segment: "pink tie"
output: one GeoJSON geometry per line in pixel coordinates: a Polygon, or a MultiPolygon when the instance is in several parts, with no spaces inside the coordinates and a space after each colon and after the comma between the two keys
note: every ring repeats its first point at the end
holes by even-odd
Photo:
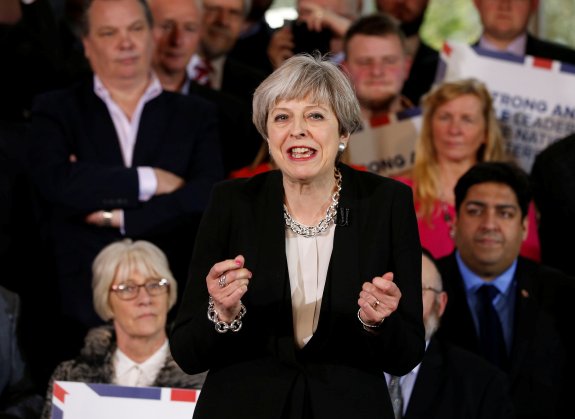
{"type": "Polygon", "coordinates": [[[211,88],[209,75],[213,70],[212,66],[207,61],[199,60],[195,67],[195,75],[194,80],[199,84],[200,84],[211,88]]]}

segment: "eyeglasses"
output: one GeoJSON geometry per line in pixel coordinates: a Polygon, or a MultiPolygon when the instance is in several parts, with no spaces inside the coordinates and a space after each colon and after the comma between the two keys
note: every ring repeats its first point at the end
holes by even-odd
{"type": "Polygon", "coordinates": [[[156,296],[164,294],[169,290],[169,281],[165,278],[161,278],[159,279],[149,279],[143,284],[138,285],[131,281],[112,286],[109,292],[114,292],[121,300],[131,300],[137,297],[141,288],[145,289],[149,296],[156,296]]]}
{"type": "Polygon", "coordinates": [[[443,291],[430,286],[422,286],[422,293],[426,291],[431,291],[437,294],[442,293],[440,292],[444,292],[443,291]]]}

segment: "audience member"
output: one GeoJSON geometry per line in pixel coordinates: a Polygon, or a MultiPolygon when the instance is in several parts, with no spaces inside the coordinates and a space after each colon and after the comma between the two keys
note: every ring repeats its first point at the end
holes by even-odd
{"type": "MultiPolygon", "coordinates": [[[[357,157],[371,152],[365,151],[366,141],[378,143],[382,140],[387,144],[387,152],[395,156],[400,155],[412,156],[417,135],[415,129],[412,136],[403,140],[387,139],[380,138],[377,129],[384,121],[389,121],[396,114],[412,108],[413,104],[400,93],[408,76],[411,61],[406,51],[405,38],[395,20],[387,14],[377,13],[359,18],[350,26],[344,38],[344,46],[345,58],[342,65],[353,82],[362,113],[362,128],[351,137],[350,144],[342,156],[342,162],[366,163],[357,157]]],[[[411,167],[411,158],[404,165],[393,167],[382,164],[377,172],[381,175],[388,176],[403,173],[411,167]]],[[[372,156],[373,161],[382,156],[372,156]]],[[[379,151],[379,146],[373,146],[379,151]]]]}
{"type": "Polygon", "coordinates": [[[205,373],[190,375],[184,373],[172,358],[167,337],[167,314],[177,301],[177,283],[170,270],[167,258],[161,250],[150,242],[125,239],[105,246],[94,260],[92,286],[94,307],[99,316],[109,324],[91,329],[85,339],[85,345],[78,356],[74,359],[63,362],[56,368],[50,380],[42,417],[46,419],[51,418],[53,385],[55,380],[124,385],[141,387],[145,386],[168,387],[200,389],[205,379],[205,373]]]}
{"type": "Polygon", "coordinates": [[[254,94],[254,121],[263,138],[267,138],[273,158],[279,169],[250,178],[224,182],[215,187],[210,206],[206,211],[198,235],[185,294],[170,339],[174,357],[185,372],[209,371],[195,410],[196,418],[307,418],[324,419],[338,417],[394,418],[382,370],[403,375],[420,362],[425,347],[421,308],[421,254],[411,193],[403,184],[384,177],[356,171],[337,162],[338,154],[360,122],[360,110],[350,82],[336,65],[317,55],[295,55],[265,80],[254,94]]]}
{"type": "Polygon", "coordinates": [[[575,266],[571,260],[573,248],[558,238],[562,235],[568,238],[575,237],[575,133],[549,146],[536,157],[531,173],[531,180],[536,208],[539,216],[538,225],[541,248],[541,258],[543,263],[561,270],[571,276],[575,276],[575,266]]]}
{"type": "MultiPolygon", "coordinates": [[[[461,175],[477,162],[506,160],[503,144],[503,138],[494,112],[491,95],[484,84],[474,79],[465,79],[438,85],[423,99],[423,123],[416,146],[414,166],[409,176],[400,179],[413,186],[414,197],[422,246],[426,248],[437,258],[450,254],[454,250],[453,231],[453,222],[455,214],[455,202],[454,187],[461,175]]],[[[529,229],[529,235],[522,248],[523,255],[539,261],[539,246],[536,228],[529,229]]],[[[531,205],[530,216],[531,223],[535,223],[535,211],[531,205]]]]}
{"type": "Polygon", "coordinates": [[[273,30],[266,20],[265,15],[266,11],[271,7],[273,0],[252,0],[251,10],[245,20],[241,33],[234,46],[229,53],[229,57],[241,62],[246,65],[256,68],[268,75],[273,71],[272,66],[267,54],[267,49],[273,33],[273,30]]]}
{"type": "Polygon", "coordinates": [[[438,333],[439,337],[477,353],[509,373],[511,394],[518,418],[562,418],[570,416],[573,390],[573,314],[571,301],[574,291],[574,280],[565,276],[560,272],[519,256],[519,250],[528,230],[527,211],[531,199],[528,175],[516,166],[502,162],[485,162],[476,164],[460,178],[455,187],[455,194],[457,215],[454,226],[456,249],[452,254],[437,261],[449,299],[438,333]]]}
{"type": "Polygon", "coordinates": [[[575,65],[575,50],[558,44],[537,38],[528,32],[529,17],[536,12],[540,0],[503,0],[499,1],[489,0],[473,0],[479,13],[483,28],[482,34],[477,44],[481,48],[493,51],[504,52],[519,56],[530,55],[548,59],[557,60],[575,65]]]}
{"type": "Polygon", "coordinates": [[[20,300],[18,295],[0,285],[0,419],[36,419],[40,413],[42,406],[42,397],[35,393],[35,388],[28,373],[20,348],[18,336],[19,328],[20,300]]]}
{"type": "Polygon", "coordinates": [[[27,121],[29,117],[33,99],[37,94],[56,87],[60,81],[60,48],[56,21],[49,0],[35,0],[34,2],[17,0],[0,0],[0,49],[2,56],[2,65],[0,65],[0,120],[15,121],[27,121]]]}
{"type": "Polygon", "coordinates": [[[481,419],[513,419],[513,406],[510,399],[507,378],[505,374],[477,355],[438,339],[434,336],[448,301],[448,295],[443,289],[442,280],[433,258],[428,252],[424,251],[422,261],[423,318],[426,335],[427,348],[422,362],[408,374],[401,377],[386,375],[393,406],[398,413],[397,417],[407,419],[481,419]]]}
{"type": "Polygon", "coordinates": [[[392,18],[385,14],[379,13],[359,18],[351,25],[344,38],[344,48],[345,58],[342,65],[349,75],[354,86],[364,121],[368,121],[386,114],[399,112],[414,106],[401,92],[405,81],[408,77],[411,61],[406,51],[405,38],[399,27],[392,18]]]}
{"type": "Polygon", "coordinates": [[[246,106],[250,106],[253,93],[257,87],[265,77],[265,73],[259,70],[232,59],[228,55],[240,35],[242,28],[251,6],[251,0],[204,0],[199,50],[198,54],[193,56],[188,65],[189,69],[188,73],[201,84],[207,85],[213,89],[223,91],[240,99],[246,106]]]}
{"type": "Polygon", "coordinates": [[[434,82],[439,60],[439,55],[437,51],[423,41],[419,35],[419,31],[420,27],[423,22],[429,0],[376,0],[377,9],[382,12],[388,13],[400,21],[402,31],[406,37],[407,50],[412,60],[409,76],[404,85],[403,90],[403,94],[410,99],[413,104],[419,105],[421,97],[430,90],[434,82]]]}
{"type": "Polygon", "coordinates": [[[286,60],[295,54],[305,52],[313,54],[316,50],[323,54],[329,53],[333,62],[340,63],[343,59],[343,38],[349,27],[361,15],[362,0],[297,0],[298,17],[296,21],[289,22],[273,34],[268,49],[268,55],[273,68],[277,68],[286,60]]]}
{"type": "Polygon", "coordinates": [[[222,178],[220,154],[216,129],[216,112],[209,103],[199,99],[163,91],[157,78],[151,71],[152,48],[151,15],[146,0],[93,0],[86,3],[83,38],[84,47],[94,72],[93,78],[73,87],[39,96],[34,107],[30,130],[31,148],[30,158],[33,177],[47,205],[47,227],[57,269],[57,286],[63,313],[66,317],[60,327],[65,333],[63,338],[70,341],[61,348],[76,350],[87,328],[101,323],[90,303],[90,266],[96,254],[106,245],[123,237],[143,238],[156,244],[167,254],[176,275],[186,276],[198,220],[206,204],[213,184],[222,178]]]}
{"type": "Polygon", "coordinates": [[[153,62],[153,66],[162,86],[165,90],[180,92],[184,94],[197,95],[214,103],[218,109],[218,125],[222,150],[224,172],[226,176],[233,170],[246,166],[252,162],[262,141],[251,120],[251,112],[247,111],[240,100],[224,92],[218,91],[199,84],[187,75],[187,64],[197,49],[200,35],[202,18],[202,5],[201,0],[148,0],[154,19],[155,50],[153,62]]]}

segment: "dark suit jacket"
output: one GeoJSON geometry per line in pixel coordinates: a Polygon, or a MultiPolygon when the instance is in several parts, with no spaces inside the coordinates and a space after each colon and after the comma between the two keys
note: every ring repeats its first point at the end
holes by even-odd
{"type": "Polygon", "coordinates": [[[20,309],[20,301],[18,295],[9,291],[0,285],[0,417],[7,415],[14,415],[8,417],[12,418],[33,419],[39,416],[43,402],[42,397],[34,393],[34,387],[27,373],[20,349],[17,337],[20,309]]]}
{"type": "Polygon", "coordinates": [[[553,60],[557,60],[574,65],[575,65],[575,50],[566,46],[537,38],[530,34],[527,34],[526,54],[534,56],[553,60]]]}
{"type": "Polygon", "coordinates": [[[536,158],[530,175],[536,207],[540,213],[539,228],[542,262],[559,269],[570,275],[575,276],[575,266],[573,262],[573,246],[566,246],[559,238],[561,234],[570,239],[575,238],[575,134],[546,147],[536,158]]]}
{"type": "Polygon", "coordinates": [[[420,44],[414,57],[408,78],[404,84],[402,94],[408,98],[415,106],[419,105],[422,96],[430,90],[435,80],[439,58],[439,52],[429,46],[420,40],[420,44]]]}
{"type": "Polygon", "coordinates": [[[508,382],[505,374],[480,357],[472,353],[445,342],[432,338],[423,358],[408,405],[404,419],[509,419],[514,417],[513,408],[508,392],[508,382]]]}
{"type": "Polygon", "coordinates": [[[252,114],[251,105],[248,109],[243,101],[234,96],[222,91],[218,91],[191,81],[190,83],[189,94],[197,95],[211,102],[217,106],[218,114],[218,123],[225,177],[227,177],[231,172],[252,164],[261,145],[263,140],[261,136],[257,131],[252,121],[252,114]]]}
{"type": "Polygon", "coordinates": [[[224,64],[221,91],[234,96],[241,100],[247,107],[251,114],[253,95],[256,89],[265,78],[266,74],[254,68],[247,66],[240,62],[228,57],[224,64]]]}
{"type": "Polygon", "coordinates": [[[342,164],[342,188],[339,208],[349,209],[348,225],[337,225],[317,331],[303,350],[296,350],[294,343],[291,297],[285,250],[285,224],[283,218],[283,189],[281,172],[271,171],[251,178],[227,181],[214,188],[212,200],[202,219],[184,298],[170,340],[172,355],[187,374],[210,369],[195,412],[195,418],[213,417],[286,418],[301,418],[311,411],[315,419],[342,417],[367,417],[392,418],[393,414],[383,374],[384,370],[397,375],[405,374],[417,365],[423,356],[424,342],[421,301],[421,254],[411,192],[407,187],[393,180],[364,172],[358,172],[342,164]],[[205,278],[213,263],[239,255],[245,255],[245,265],[254,274],[243,300],[248,311],[243,320],[243,328],[237,333],[218,334],[206,316],[208,297],[205,278]],[[357,299],[363,283],[390,270],[395,273],[394,279],[403,294],[397,311],[387,318],[376,335],[365,331],[357,319],[357,299]]]}
{"type": "MultiPolygon", "coordinates": [[[[567,376],[563,376],[566,367],[572,370],[572,361],[565,362],[565,355],[572,346],[572,329],[573,315],[567,302],[573,295],[573,284],[559,272],[547,268],[529,260],[519,257],[516,271],[513,279],[517,284],[517,289],[510,372],[510,390],[518,418],[546,418],[563,417],[557,413],[561,408],[562,398],[572,391],[565,387],[567,376]]],[[[454,254],[439,259],[438,264],[449,299],[437,336],[478,354],[480,353],[478,338],[466,297],[462,278],[454,254]]],[[[567,377],[572,381],[572,375],[567,377]]]]}
{"type": "Polygon", "coordinates": [[[92,81],[64,90],[48,93],[37,98],[32,118],[30,134],[32,143],[30,156],[35,182],[48,204],[47,220],[58,270],[59,287],[65,313],[79,320],[87,327],[100,323],[92,308],[91,275],[91,264],[96,254],[107,244],[124,237],[118,229],[90,226],[84,222],[85,215],[97,210],[119,208],[124,210],[125,237],[152,241],[165,251],[176,279],[185,277],[190,258],[197,221],[206,205],[213,184],[222,178],[222,170],[219,143],[216,128],[216,112],[214,106],[199,98],[193,98],[174,93],[164,92],[144,105],[135,146],[132,167],[125,167],[117,135],[106,105],[94,92],[92,81]],[[155,196],[146,202],[140,202],[137,166],[159,167],[185,178],[186,185],[172,193],[155,196]],[[77,162],[70,162],[70,155],[76,156],[77,162]]]}

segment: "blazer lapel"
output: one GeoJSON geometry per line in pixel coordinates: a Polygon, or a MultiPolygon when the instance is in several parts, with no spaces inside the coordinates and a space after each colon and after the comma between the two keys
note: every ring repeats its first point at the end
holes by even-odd
{"type": "Polygon", "coordinates": [[[165,136],[170,132],[168,125],[169,119],[169,111],[174,107],[168,106],[166,94],[162,93],[144,105],[138,129],[132,162],[132,166],[147,164],[150,162],[157,161],[158,149],[161,146],[165,136]]]}
{"type": "Polygon", "coordinates": [[[114,165],[124,166],[125,164],[123,159],[118,136],[110,114],[106,105],[94,92],[92,83],[87,83],[82,93],[83,97],[80,102],[85,104],[81,108],[83,127],[91,145],[95,151],[94,155],[99,156],[99,160],[114,165]]]}

